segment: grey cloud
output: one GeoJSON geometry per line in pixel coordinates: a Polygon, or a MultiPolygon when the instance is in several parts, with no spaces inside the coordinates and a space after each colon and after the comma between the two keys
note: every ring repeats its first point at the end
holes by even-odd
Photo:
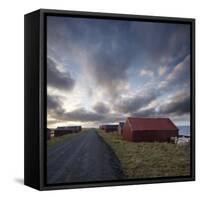
{"type": "Polygon", "coordinates": [[[91,77],[93,77],[98,86],[100,86],[106,93],[108,95],[112,97],[116,97],[119,94],[120,90],[120,86],[127,82],[127,77],[126,70],[130,67],[131,61],[131,51],[129,46],[128,45],[128,41],[124,38],[118,38],[120,40],[120,44],[117,39],[116,40],[114,35],[111,36],[113,37],[109,36],[110,41],[106,42],[106,45],[104,42],[104,45],[96,49],[93,49],[88,59],[90,64],[87,66],[89,71],[90,74],[91,72],[91,77]],[[127,52],[129,48],[130,52],[127,52]],[[112,45],[115,44],[114,48],[112,45]]]}
{"type": "Polygon", "coordinates": [[[58,89],[63,90],[69,91],[73,89],[75,84],[75,81],[71,76],[69,72],[61,72],[57,69],[56,64],[51,58],[47,58],[47,83],[48,85],[58,89]]]}
{"type": "Polygon", "coordinates": [[[190,110],[190,96],[188,95],[183,94],[179,95],[176,95],[176,96],[172,98],[171,102],[167,103],[164,103],[160,106],[158,111],[156,113],[156,107],[152,107],[145,109],[141,109],[131,114],[134,116],[147,117],[151,117],[158,116],[156,117],[163,116],[167,117],[170,116],[177,116],[181,117],[184,115],[189,114],[190,110]]]}
{"type": "Polygon", "coordinates": [[[102,120],[102,123],[117,123],[123,121],[125,121],[126,117],[125,118],[124,114],[113,113],[109,113],[111,114],[106,115],[106,118],[102,120]]]}
{"type": "Polygon", "coordinates": [[[160,106],[158,104],[158,107],[151,107],[146,109],[142,109],[137,111],[133,113],[133,115],[146,117],[151,116],[181,116],[187,114],[189,114],[190,110],[190,95],[186,92],[179,92],[173,96],[168,103],[163,102],[160,106]]]}
{"type": "Polygon", "coordinates": [[[60,97],[56,96],[47,95],[47,113],[52,115],[52,114],[57,116],[58,115],[64,113],[65,111],[62,107],[62,103],[60,97]]]}
{"type": "Polygon", "coordinates": [[[161,65],[169,65],[167,66],[173,65],[178,62],[190,52],[190,44],[189,40],[190,36],[190,30],[189,25],[176,24],[154,23],[144,23],[146,24],[142,26],[138,25],[138,32],[140,32],[139,37],[144,49],[145,49],[145,54],[144,58],[146,59],[150,66],[151,65],[155,65],[153,66],[158,67],[161,65]]]}
{"type": "Polygon", "coordinates": [[[101,113],[105,114],[109,112],[110,110],[108,106],[101,102],[99,102],[95,104],[93,108],[97,113],[101,113]]]}
{"type": "Polygon", "coordinates": [[[149,93],[137,95],[135,97],[123,98],[115,104],[114,108],[118,111],[124,113],[133,113],[144,107],[145,107],[152,101],[156,99],[156,94],[154,92],[150,91],[149,92],[149,93]]]}
{"type": "MultiPolygon", "coordinates": [[[[135,71],[142,69],[145,67],[153,72],[158,71],[158,68],[163,65],[168,65],[169,70],[188,53],[190,45],[188,41],[189,31],[188,26],[184,26],[171,24],[147,23],[136,23],[117,23],[110,27],[105,26],[106,30],[103,30],[98,27],[99,32],[102,32],[101,36],[97,35],[97,41],[93,40],[93,45],[90,46],[90,54],[88,58],[90,64],[87,66],[90,73],[97,83],[99,85],[107,92],[106,95],[113,97],[112,100],[119,96],[120,93],[126,93],[122,88],[128,81],[128,70],[134,66],[135,71]]],[[[136,74],[134,74],[130,79],[135,79],[136,74]]]]}
{"type": "Polygon", "coordinates": [[[90,111],[88,111],[85,109],[81,107],[82,108],[78,108],[72,111],[67,112],[65,109],[63,109],[62,101],[61,101],[60,97],[56,96],[48,95],[47,98],[47,111],[48,115],[55,119],[53,120],[64,121],[80,121],[82,122],[97,121],[101,120],[106,117],[102,114],[90,111]]]}
{"type": "Polygon", "coordinates": [[[49,124],[52,124],[57,122],[66,121],[92,122],[111,123],[117,121],[115,120],[120,121],[118,120],[122,119],[124,118],[118,115],[114,114],[107,113],[109,112],[109,108],[108,108],[102,103],[100,103],[96,104],[95,109],[96,107],[96,112],[92,111],[89,111],[82,107],[76,109],[68,112],[63,109],[62,101],[61,101],[59,97],[55,96],[48,95],[47,100],[47,107],[48,115],[54,120],[49,121],[49,124]],[[100,111],[101,109],[101,113],[100,111]]]}
{"type": "MultiPolygon", "coordinates": [[[[122,89],[128,80],[128,70],[133,67],[137,70],[146,67],[155,72],[161,65],[167,65],[172,66],[189,53],[190,46],[189,39],[190,30],[188,25],[180,24],[157,23],[145,22],[134,22],[115,20],[117,21],[100,20],[58,17],[48,17],[48,40],[49,48],[54,47],[56,52],[57,52],[64,57],[74,58],[72,59],[81,66],[83,64],[77,58],[79,48],[81,54],[87,62],[86,67],[88,72],[95,81],[106,93],[106,95],[114,99],[121,93],[126,92],[122,89]]],[[[134,76],[130,78],[134,79],[134,76]]]]}
{"type": "Polygon", "coordinates": [[[175,66],[173,70],[169,73],[164,81],[161,81],[160,85],[160,89],[164,89],[164,90],[176,88],[174,87],[179,86],[184,87],[182,86],[186,84],[189,85],[190,77],[190,55],[187,55],[180,63],[175,66]]]}
{"type": "Polygon", "coordinates": [[[89,122],[102,120],[104,117],[103,115],[93,112],[85,110],[84,108],[79,108],[70,112],[66,112],[64,115],[64,119],[65,119],[69,121],[74,121],[89,122]]]}
{"type": "MultiPolygon", "coordinates": [[[[74,72],[81,73],[83,68],[89,77],[93,80],[100,91],[106,98],[110,99],[110,106],[112,105],[115,111],[118,111],[120,114],[129,113],[146,116],[156,115],[154,108],[144,109],[149,103],[161,95],[173,94],[176,89],[189,81],[189,67],[181,69],[175,71],[174,67],[190,54],[190,30],[188,25],[180,24],[162,23],[128,22],[118,20],[110,22],[103,20],[98,20],[60,17],[50,17],[48,20],[48,57],[58,58],[61,63],[66,64],[64,60],[69,60],[73,67],[74,72]],[[165,74],[166,82],[161,82],[167,87],[163,87],[161,93],[155,95],[152,91],[157,90],[161,90],[159,87],[160,81],[156,78],[154,88],[141,95],[137,95],[134,97],[120,98],[127,92],[125,86],[128,82],[131,86],[130,93],[134,90],[134,83],[139,84],[138,73],[141,69],[146,69],[157,75],[160,66],[168,66],[165,74]]],[[[83,108],[79,108],[70,112],[64,112],[58,117],[64,120],[72,120],[76,121],[81,120],[89,120],[93,121],[98,120],[107,122],[116,120],[118,116],[113,116],[101,105],[95,105],[94,111],[88,111],[83,108]]],[[[58,73],[57,67],[50,67],[50,86],[69,91],[73,89],[75,81],[69,73],[63,74],[58,73]]],[[[174,107],[174,103],[182,101],[179,98],[177,101],[173,101],[168,105],[163,102],[161,108],[162,114],[173,113],[175,108],[183,111],[184,103],[179,108],[178,104],[174,107]]],[[[92,92],[88,90],[88,95],[95,94],[96,90],[92,92]]],[[[51,59],[50,66],[55,65],[51,59]]],[[[142,79],[141,85],[147,80],[142,79]]],[[[189,66],[189,60],[187,64],[189,66]]]]}
{"type": "Polygon", "coordinates": [[[144,117],[152,117],[158,115],[158,112],[157,114],[154,107],[150,107],[152,108],[149,108],[137,111],[133,113],[133,116],[144,117]]]}
{"type": "Polygon", "coordinates": [[[160,107],[160,113],[163,114],[172,114],[179,115],[186,114],[190,112],[190,95],[189,95],[181,94],[183,95],[178,95],[174,97],[170,103],[165,104],[160,107]]]}

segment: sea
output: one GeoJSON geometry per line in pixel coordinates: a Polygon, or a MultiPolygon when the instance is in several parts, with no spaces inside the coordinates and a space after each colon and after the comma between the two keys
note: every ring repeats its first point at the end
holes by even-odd
{"type": "Polygon", "coordinates": [[[179,131],[179,135],[188,136],[190,136],[190,126],[178,126],[179,131]]]}

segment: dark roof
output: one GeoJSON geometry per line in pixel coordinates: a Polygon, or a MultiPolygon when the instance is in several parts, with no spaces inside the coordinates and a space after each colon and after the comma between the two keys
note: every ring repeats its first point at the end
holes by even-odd
{"type": "Polygon", "coordinates": [[[128,122],[131,127],[132,130],[142,131],[143,130],[178,130],[178,129],[174,124],[169,118],[138,118],[131,117],[127,118],[128,122]]]}
{"type": "Polygon", "coordinates": [[[118,124],[107,124],[105,125],[101,125],[105,128],[106,127],[107,128],[118,127],[118,124]]]}
{"type": "Polygon", "coordinates": [[[57,127],[56,130],[65,130],[74,129],[81,128],[81,126],[64,126],[62,127],[57,127]]]}

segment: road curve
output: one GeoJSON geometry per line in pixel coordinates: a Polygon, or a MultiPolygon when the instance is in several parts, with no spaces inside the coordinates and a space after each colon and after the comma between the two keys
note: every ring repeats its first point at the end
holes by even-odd
{"type": "Polygon", "coordinates": [[[76,135],[70,139],[67,140],[63,143],[54,146],[47,149],[47,184],[54,184],[63,183],[84,182],[104,181],[113,180],[120,180],[124,178],[119,161],[113,152],[110,148],[96,132],[93,128],[86,133],[76,135]]]}

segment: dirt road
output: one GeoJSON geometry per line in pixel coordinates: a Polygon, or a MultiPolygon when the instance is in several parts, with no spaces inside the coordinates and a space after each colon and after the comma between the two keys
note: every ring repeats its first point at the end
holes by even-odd
{"type": "Polygon", "coordinates": [[[96,132],[93,128],[86,133],[80,134],[73,137],[65,141],[64,143],[58,144],[52,147],[48,148],[47,153],[47,184],[58,183],[84,182],[97,181],[101,181],[122,179],[124,178],[123,173],[121,169],[119,161],[115,155],[110,148],[96,132]]]}

